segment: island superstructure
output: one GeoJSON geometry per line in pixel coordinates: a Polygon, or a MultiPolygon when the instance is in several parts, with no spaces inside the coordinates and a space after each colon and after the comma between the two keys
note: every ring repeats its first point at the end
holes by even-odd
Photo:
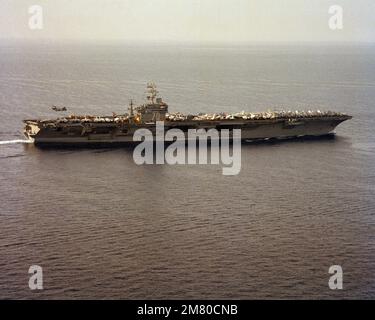
{"type": "Polygon", "coordinates": [[[208,130],[213,128],[218,130],[227,129],[231,130],[236,129],[241,129],[241,140],[283,139],[307,136],[321,136],[331,134],[340,123],[353,117],[346,114],[337,112],[316,110],[298,111],[277,111],[255,112],[222,113],[187,115],[180,113],[169,113],[168,106],[158,94],[156,86],[150,82],[147,86],[147,102],[136,107],[131,101],[128,113],[121,115],[113,114],[109,116],[79,115],[73,115],[51,119],[24,120],[25,125],[24,132],[25,137],[30,139],[37,145],[75,145],[73,146],[92,144],[128,144],[133,143],[133,136],[135,131],[142,128],[149,129],[155,135],[157,121],[163,121],[165,130],[177,128],[187,133],[189,129],[203,129],[208,130]]]}

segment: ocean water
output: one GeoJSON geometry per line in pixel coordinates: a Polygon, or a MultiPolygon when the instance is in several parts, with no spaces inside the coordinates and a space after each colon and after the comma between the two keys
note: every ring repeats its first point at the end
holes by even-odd
{"type": "Polygon", "coordinates": [[[78,298],[131,299],[195,298],[208,299],[235,298],[375,298],[375,45],[263,45],[233,46],[92,44],[1,42],[0,47],[0,290],[0,298],[78,298]],[[107,114],[124,112],[131,98],[140,104],[144,98],[145,85],[150,80],[155,81],[163,98],[168,102],[171,110],[187,113],[279,109],[317,109],[347,112],[355,118],[340,125],[335,139],[248,144],[242,146],[242,169],[238,176],[222,176],[222,166],[214,165],[135,165],[131,148],[109,149],[43,150],[22,142],[22,118],[55,117],[51,105],[66,106],[70,112],[84,114],[107,114]],[[43,269],[44,290],[32,292],[28,286],[30,265],[40,265],[43,269]],[[330,265],[341,265],[344,273],[344,289],[333,291],[328,286],[330,265]]]}

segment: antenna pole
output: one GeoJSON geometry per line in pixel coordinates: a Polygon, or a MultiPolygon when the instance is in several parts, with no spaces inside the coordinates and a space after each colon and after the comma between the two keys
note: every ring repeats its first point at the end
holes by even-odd
{"type": "Polygon", "coordinates": [[[133,101],[131,98],[130,105],[130,116],[133,117],[134,116],[133,105],[133,101]]]}

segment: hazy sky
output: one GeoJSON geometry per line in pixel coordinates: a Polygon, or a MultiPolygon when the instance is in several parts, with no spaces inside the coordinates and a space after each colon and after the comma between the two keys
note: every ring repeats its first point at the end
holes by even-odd
{"type": "Polygon", "coordinates": [[[360,41],[375,42],[375,0],[212,0],[0,0],[0,38],[22,38],[45,39],[93,39],[151,41],[229,41],[239,42],[246,41],[360,41]],[[344,29],[333,31],[328,28],[328,7],[337,4],[344,8],[344,29]],[[37,4],[43,7],[44,25],[42,30],[30,30],[28,7],[37,4]]]}

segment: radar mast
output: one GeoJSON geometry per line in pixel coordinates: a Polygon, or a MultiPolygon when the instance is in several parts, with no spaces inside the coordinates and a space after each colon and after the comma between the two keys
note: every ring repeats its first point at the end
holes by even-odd
{"type": "Polygon", "coordinates": [[[151,82],[147,84],[147,99],[149,103],[153,104],[155,103],[155,99],[157,96],[159,92],[157,91],[156,86],[153,82],[151,82]]]}

